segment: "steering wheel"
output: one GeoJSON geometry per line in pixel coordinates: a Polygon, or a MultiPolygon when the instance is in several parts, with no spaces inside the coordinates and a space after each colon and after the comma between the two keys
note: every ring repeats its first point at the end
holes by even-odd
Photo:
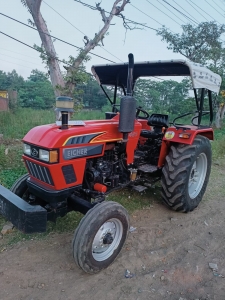
{"type": "Polygon", "coordinates": [[[140,106],[136,108],[137,112],[136,113],[136,118],[143,119],[148,119],[149,117],[149,113],[145,110],[141,108],[143,107],[140,106]],[[139,116],[140,113],[142,113],[145,115],[143,116],[139,116]]]}

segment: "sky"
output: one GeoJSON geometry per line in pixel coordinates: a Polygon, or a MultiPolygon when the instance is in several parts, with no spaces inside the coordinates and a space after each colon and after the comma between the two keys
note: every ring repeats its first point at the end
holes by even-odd
{"type": "MultiPolygon", "coordinates": [[[[182,33],[181,26],[190,22],[189,16],[197,22],[215,21],[220,24],[224,23],[225,13],[225,0],[130,0],[131,3],[126,5],[123,15],[127,18],[133,21],[144,24],[145,28],[136,24],[137,29],[129,30],[126,31],[122,23],[122,19],[114,17],[108,34],[104,40],[104,47],[96,47],[92,52],[100,57],[91,55],[91,59],[86,65],[86,69],[89,73],[92,65],[101,64],[108,64],[110,60],[117,63],[123,62],[127,62],[129,53],[134,53],[134,61],[147,61],[177,59],[185,59],[182,55],[175,53],[167,49],[167,44],[161,40],[161,37],[156,35],[155,29],[159,29],[164,25],[174,33],[182,33]],[[181,14],[177,10],[181,12],[186,15],[181,14]]],[[[82,48],[84,44],[83,39],[84,35],[93,38],[95,34],[102,28],[103,23],[99,12],[81,4],[73,0],[42,0],[41,12],[52,35],[67,42],[82,48]]],[[[26,79],[34,68],[46,72],[45,66],[43,64],[38,52],[0,33],[0,70],[6,72],[10,72],[14,69],[26,79]]],[[[28,24],[28,19],[33,19],[20,0],[0,0],[0,31],[31,46],[35,44],[40,46],[41,44],[38,32],[14,21],[2,15],[4,14],[22,22],[28,24]]],[[[59,60],[68,59],[69,55],[76,56],[78,49],[56,40],[54,43],[59,60]]],[[[115,0],[102,0],[100,6],[109,12],[115,0]]],[[[97,1],[91,0],[83,0],[84,3],[94,6],[97,1]]],[[[133,23],[129,26],[135,26],[133,23]]]]}

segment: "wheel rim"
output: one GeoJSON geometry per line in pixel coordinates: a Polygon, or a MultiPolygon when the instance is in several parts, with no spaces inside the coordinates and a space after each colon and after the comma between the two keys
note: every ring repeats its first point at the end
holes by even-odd
{"type": "Polygon", "coordinates": [[[205,180],[207,169],[207,158],[205,154],[206,153],[201,153],[197,158],[192,167],[189,178],[188,189],[189,195],[191,199],[195,199],[193,198],[197,197],[201,190],[205,180]]]}
{"type": "Polygon", "coordinates": [[[123,231],[123,226],[120,220],[113,218],[102,224],[95,236],[92,245],[92,252],[93,258],[97,261],[103,261],[109,258],[118,247],[120,243],[122,237],[123,231]]]}

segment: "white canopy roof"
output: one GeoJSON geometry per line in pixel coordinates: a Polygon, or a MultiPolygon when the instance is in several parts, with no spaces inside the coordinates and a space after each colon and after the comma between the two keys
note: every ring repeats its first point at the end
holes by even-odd
{"type": "MultiPolygon", "coordinates": [[[[154,61],[138,62],[134,63],[133,77],[134,83],[139,77],[156,76],[190,76],[192,80],[193,88],[205,88],[214,92],[218,94],[220,89],[221,81],[221,77],[217,74],[211,71],[207,68],[200,64],[189,61],[181,60],[169,60],[165,61],[159,60],[161,61],[154,61]]],[[[92,67],[92,72],[99,84],[113,85],[117,84],[126,88],[127,80],[128,63],[124,63],[120,64],[98,65],[92,67]]]]}
{"type": "Polygon", "coordinates": [[[207,68],[200,64],[189,61],[185,61],[186,65],[188,65],[190,70],[190,74],[194,88],[205,88],[214,92],[218,94],[221,84],[222,80],[220,76],[207,68]]]}

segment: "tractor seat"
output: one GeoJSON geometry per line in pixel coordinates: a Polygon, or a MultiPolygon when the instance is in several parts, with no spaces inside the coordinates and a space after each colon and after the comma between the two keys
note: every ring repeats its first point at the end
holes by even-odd
{"type": "Polygon", "coordinates": [[[140,135],[145,138],[150,138],[154,139],[159,137],[162,136],[162,129],[163,127],[168,128],[169,124],[169,122],[168,115],[162,114],[152,114],[149,118],[147,124],[152,127],[153,127],[153,130],[142,130],[140,135]]]}

